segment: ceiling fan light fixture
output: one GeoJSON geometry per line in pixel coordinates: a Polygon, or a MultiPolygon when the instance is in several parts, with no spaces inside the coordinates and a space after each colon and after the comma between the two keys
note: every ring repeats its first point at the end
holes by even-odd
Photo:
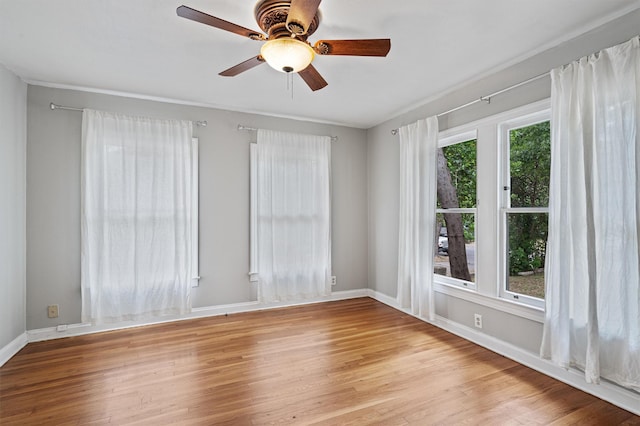
{"type": "Polygon", "coordinates": [[[278,71],[288,73],[292,72],[296,73],[303,70],[308,67],[314,59],[315,53],[313,49],[309,44],[293,38],[281,38],[267,41],[262,47],[260,53],[263,58],[270,66],[278,71]]]}

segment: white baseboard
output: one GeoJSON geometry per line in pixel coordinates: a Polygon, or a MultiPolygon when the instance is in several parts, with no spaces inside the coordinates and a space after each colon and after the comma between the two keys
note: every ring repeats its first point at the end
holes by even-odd
{"type": "Polygon", "coordinates": [[[370,289],[368,289],[368,296],[395,309],[408,313],[408,311],[402,309],[398,303],[396,298],[391,297],[383,293],[370,289]]]}
{"type": "Polygon", "coordinates": [[[637,415],[640,415],[640,394],[610,382],[603,381],[599,384],[590,384],[586,382],[583,373],[575,369],[565,369],[556,365],[549,361],[542,358],[538,355],[483,333],[440,316],[436,316],[433,322],[417,317],[399,306],[396,299],[373,290],[367,290],[370,297],[395,309],[402,311],[419,319],[486,348],[546,375],[622,408],[637,415]]]}
{"type": "Polygon", "coordinates": [[[291,301],[266,304],[255,301],[231,304],[192,308],[189,314],[178,316],[165,316],[146,320],[97,325],[81,323],[31,330],[27,331],[28,342],[35,342],[96,333],[117,330],[190,319],[239,313],[294,306],[330,301],[343,300],[368,296],[368,289],[352,290],[335,292],[328,296],[300,301],[291,301]]]}
{"type": "Polygon", "coordinates": [[[8,344],[2,348],[0,348],[0,367],[2,366],[18,352],[27,345],[28,341],[28,337],[26,332],[20,335],[8,344]]]}

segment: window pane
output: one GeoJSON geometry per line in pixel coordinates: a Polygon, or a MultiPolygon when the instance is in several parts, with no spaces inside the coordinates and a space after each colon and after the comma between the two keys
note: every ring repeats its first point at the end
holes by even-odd
{"type": "MultiPolygon", "coordinates": [[[[436,232],[437,237],[434,264],[434,273],[447,276],[468,282],[475,282],[475,213],[439,213],[437,217],[436,232]]],[[[438,152],[437,188],[437,208],[442,209],[476,209],[476,140],[469,140],[440,148],[438,152]]]]}
{"type": "Polygon", "coordinates": [[[476,140],[471,140],[440,148],[438,154],[438,172],[437,176],[438,198],[437,202],[438,208],[476,208],[476,140]]]}
{"type": "Polygon", "coordinates": [[[437,249],[434,259],[434,273],[471,282],[475,282],[475,214],[471,213],[437,213],[437,220],[436,231],[437,239],[437,249]]]}
{"type": "Polygon", "coordinates": [[[548,213],[508,213],[508,271],[507,290],[513,292],[544,299],[544,266],[546,251],[546,244],[548,232],[548,213]]]}
{"type": "Polygon", "coordinates": [[[510,198],[511,207],[547,207],[549,195],[550,163],[550,129],[549,120],[538,124],[516,129],[510,131],[510,198]]]}

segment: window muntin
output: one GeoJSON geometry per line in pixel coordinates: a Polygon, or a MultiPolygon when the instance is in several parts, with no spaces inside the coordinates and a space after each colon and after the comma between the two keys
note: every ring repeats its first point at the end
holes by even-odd
{"type": "Polygon", "coordinates": [[[544,111],[516,119],[501,125],[503,171],[502,175],[501,224],[501,258],[502,282],[500,293],[501,297],[538,307],[544,307],[544,266],[548,228],[548,208],[550,165],[550,132],[549,111],[544,111]]]}
{"type": "Polygon", "coordinates": [[[438,152],[437,197],[435,235],[434,267],[435,281],[475,289],[476,266],[475,261],[476,222],[477,146],[474,132],[469,132],[442,139],[439,144],[438,152]]]}

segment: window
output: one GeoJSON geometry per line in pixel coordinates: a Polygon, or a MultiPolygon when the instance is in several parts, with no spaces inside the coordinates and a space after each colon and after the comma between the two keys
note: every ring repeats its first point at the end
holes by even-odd
{"type": "Polygon", "coordinates": [[[544,111],[503,123],[500,127],[501,146],[502,150],[501,215],[500,219],[501,227],[501,268],[503,277],[500,295],[504,298],[544,308],[544,268],[548,230],[548,212],[550,165],[550,130],[549,113],[544,111]]]}
{"type": "Polygon", "coordinates": [[[550,161],[550,104],[547,99],[439,132],[439,146],[442,150],[437,174],[450,173],[450,186],[438,179],[438,202],[436,208],[436,235],[434,243],[440,247],[434,259],[434,290],[439,293],[540,322],[544,320],[544,264],[546,252],[550,161]],[[454,218],[461,224],[461,231],[455,231],[463,241],[467,271],[458,272],[465,264],[459,260],[453,268],[452,243],[452,223],[454,218]],[[441,199],[447,185],[450,192],[455,192],[458,204],[441,199]]]}
{"type": "Polygon", "coordinates": [[[437,177],[436,240],[437,250],[434,251],[434,270],[436,281],[475,289],[476,264],[475,260],[476,238],[476,145],[475,132],[465,132],[441,139],[437,153],[438,163],[437,177]]]}
{"type": "Polygon", "coordinates": [[[458,204],[441,200],[446,184],[438,180],[438,202],[436,208],[436,235],[433,243],[440,248],[434,259],[434,290],[438,293],[458,298],[535,321],[543,322],[544,296],[544,274],[543,269],[546,253],[550,159],[550,108],[549,99],[537,102],[439,132],[439,146],[442,150],[438,172],[450,174],[449,192],[455,192],[458,204]],[[458,260],[454,268],[452,252],[452,227],[453,218],[461,224],[461,230],[456,232],[463,241],[467,269],[457,272],[466,265],[458,260]]]}
{"type": "Polygon", "coordinates": [[[302,135],[260,129],[258,133],[258,143],[251,146],[251,239],[250,280],[258,283],[258,297],[261,302],[267,303],[291,300],[309,299],[330,294],[331,264],[330,181],[331,139],[327,136],[302,135]]]}
{"type": "Polygon", "coordinates": [[[191,285],[197,283],[198,253],[198,142],[192,136],[192,123],[188,121],[148,119],[85,109],[83,116],[82,213],[82,255],[81,266],[82,288],[82,322],[102,323],[142,319],[162,315],[189,313],[191,285]]]}

